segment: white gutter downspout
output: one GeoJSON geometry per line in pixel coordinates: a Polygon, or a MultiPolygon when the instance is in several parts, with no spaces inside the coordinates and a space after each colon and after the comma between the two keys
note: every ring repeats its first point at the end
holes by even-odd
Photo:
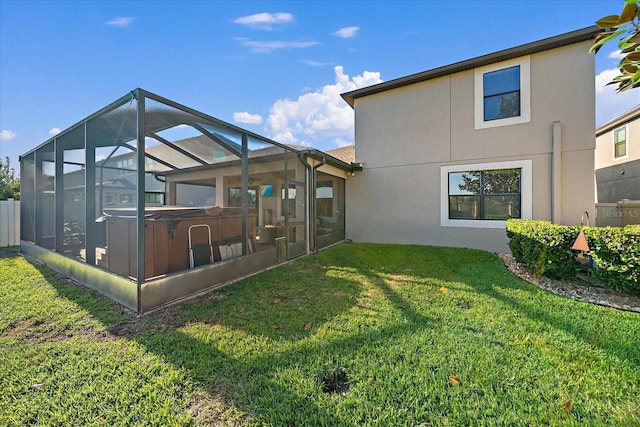
{"type": "Polygon", "coordinates": [[[317,253],[316,240],[316,197],[315,193],[316,181],[316,175],[317,169],[326,164],[326,157],[322,156],[320,162],[312,167],[308,162],[306,158],[307,153],[300,153],[299,157],[309,174],[309,178],[307,181],[308,189],[308,216],[307,239],[307,253],[317,253]]]}
{"type": "Polygon", "coordinates": [[[311,200],[310,208],[311,210],[310,221],[310,225],[309,229],[312,234],[310,237],[311,246],[310,248],[313,253],[317,252],[316,237],[317,239],[316,221],[317,217],[316,208],[317,201],[316,200],[316,192],[317,170],[326,163],[326,158],[323,156],[320,162],[312,167],[311,173],[312,177],[311,182],[311,192],[310,190],[311,200]]]}
{"type": "Polygon", "coordinates": [[[552,156],[551,197],[551,222],[556,224],[561,223],[562,219],[562,124],[558,121],[552,122],[552,156]]]}

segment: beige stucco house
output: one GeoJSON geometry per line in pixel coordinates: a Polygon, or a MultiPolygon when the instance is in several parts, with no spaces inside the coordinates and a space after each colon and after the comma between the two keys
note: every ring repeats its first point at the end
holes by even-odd
{"type": "Polygon", "coordinates": [[[631,224],[640,224],[640,104],[630,110],[602,125],[596,129],[595,170],[596,192],[596,226],[625,226],[631,224]]]}
{"type": "Polygon", "coordinates": [[[596,175],[596,200],[600,203],[616,203],[624,199],[640,200],[640,104],[630,110],[599,127],[596,131],[595,165],[596,175]]]}
{"type": "Polygon", "coordinates": [[[565,224],[576,224],[584,211],[594,213],[594,58],[587,51],[599,29],[592,27],[342,94],[355,111],[355,146],[325,152],[284,145],[139,88],[127,94],[21,156],[20,252],[110,297],[140,314],[345,240],[473,247],[493,251],[508,251],[504,222],[509,218],[546,219],[565,224]]]}
{"type": "Polygon", "coordinates": [[[355,241],[423,244],[478,248],[493,251],[508,251],[504,222],[509,218],[532,218],[567,224],[579,224],[583,212],[594,213],[594,165],[595,129],[594,56],[587,52],[599,28],[590,27],[345,93],[342,97],[355,109],[355,159],[364,168],[347,179],[347,237],[355,241]]]}

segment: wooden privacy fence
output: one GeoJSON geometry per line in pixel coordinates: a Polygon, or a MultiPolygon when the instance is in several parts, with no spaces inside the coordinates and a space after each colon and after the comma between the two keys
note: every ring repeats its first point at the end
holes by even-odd
{"type": "Polygon", "coordinates": [[[0,201],[0,247],[19,245],[20,239],[20,202],[11,199],[0,201]]]}

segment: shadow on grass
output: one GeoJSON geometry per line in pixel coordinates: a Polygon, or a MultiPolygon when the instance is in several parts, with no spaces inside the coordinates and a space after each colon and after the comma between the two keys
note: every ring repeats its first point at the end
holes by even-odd
{"type": "MultiPolygon", "coordinates": [[[[553,328],[564,332],[587,344],[600,348],[609,355],[622,360],[626,360],[636,366],[640,366],[640,346],[628,340],[617,339],[616,334],[617,330],[604,329],[603,325],[607,319],[607,312],[615,309],[592,305],[588,307],[582,305],[590,303],[570,300],[538,289],[535,285],[522,281],[502,267],[502,262],[496,258],[494,262],[496,266],[495,275],[489,276],[479,274],[474,265],[467,266],[460,270],[458,280],[468,285],[479,293],[484,294],[502,303],[525,316],[531,320],[543,323],[553,328]],[[516,290],[528,294],[523,298],[515,298],[506,294],[512,290],[516,290]]],[[[627,313],[629,317],[636,316],[636,313],[627,313]]],[[[615,329],[624,325],[614,325],[615,329]]]]}
{"type": "MultiPolygon", "coordinates": [[[[212,395],[220,396],[226,403],[246,412],[260,423],[283,425],[291,422],[295,425],[352,425],[354,420],[341,418],[327,407],[318,405],[322,400],[322,385],[317,378],[329,369],[343,370],[350,382],[349,373],[356,369],[347,362],[356,360],[363,347],[383,347],[392,339],[430,326],[430,320],[412,309],[410,303],[389,287],[383,279],[362,267],[357,272],[373,279],[372,283],[397,310],[398,315],[406,320],[380,329],[361,329],[330,340],[315,340],[312,333],[340,314],[356,306],[356,299],[362,292],[362,284],[353,280],[333,278],[325,283],[320,272],[334,271],[332,267],[318,270],[320,266],[310,260],[306,260],[267,275],[268,279],[261,278],[245,281],[225,290],[226,298],[203,303],[196,301],[182,305],[176,315],[187,329],[176,329],[161,334],[143,333],[131,338],[173,365],[189,372],[189,376],[212,395]],[[250,351],[239,357],[233,355],[228,347],[222,348],[217,345],[215,337],[205,338],[212,328],[224,328],[238,335],[239,342],[245,337],[252,341],[262,336],[273,349],[250,351]],[[294,270],[301,272],[316,271],[317,277],[295,295],[289,295],[295,290],[272,275],[282,274],[294,283],[302,278],[294,270]],[[304,331],[304,322],[310,319],[314,322],[310,331],[304,331]],[[288,382],[287,372],[295,372],[296,382],[288,382]],[[282,311],[293,313],[291,317],[281,318],[282,311]],[[298,383],[300,375],[307,378],[303,385],[298,383]],[[190,334],[191,328],[197,328],[196,337],[190,334]],[[268,285],[279,282],[279,286],[268,285]]],[[[231,346],[240,344],[234,341],[231,346]]]]}
{"type": "MultiPolygon", "coordinates": [[[[616,344],[599,336],[597,326],[599,316],[607,315],[605,309],[587,310],[584,318],[571,318],[571,308],[562,304],[564,317],[555,311],[558,307],[549,305],[552,298],[541,298],[538,290],[521,282],[502,267],[499,260],[488,253],[474,252],[461,256],[456,255],[459,250],[434,249],[428,259],[419,256],[420,250],[415,247],[402,248],[400,256],[390,260],[385,254],[385,248],[353,245],[299,260],[194,300],[140,318],[120,313],[115,305],[95,292],[56,280],[49,281],[62,296],[75,302],[116,333],[139,344],[186,374],[201,388],[228,406],[237,408],[260,423],[282,425],[351,425],[358,420],[344,419],[329,409],[336,404],[323,401],[322,386],[316,377],[327,368],[344,368],[348,375],[363,348],[383,348],[395,337],[413,334],[422,329],[440,327],[436,318],[415,309],[414,302],[388,284],[388,275],[409,275],[460,282],[534,320],[571,334],[579,339],[604,349],[608,354],[638,364],[638,351],[627,342],[616,344]],[[381,328],[349,329],[329,340],[315,339],[314,334],[329,322],[356,307],[366,285],[354,277],[363,277],[368,288],[377,290],[394,310],[394,315],[403,320],[381,328]],[[511,289],[527,292],[527,298],[515,298],[506,294],[511,289]],[[221,331],[232,335],[230,339],[218,337],[221,331]],[[238,352],[232,347],[247,344],[238,352]],[[304,326],[310,322],[312,326],[307,331],[304,326]],[[307,379],[301,385],[300,376],[307,379]],[[535,305],[544,301],[546,306],[535,305]]],[[[45,277],[57,278],[47,268],[38,267],[45,277]]]]}
{"type": "Polygon", "coordinates": [[[19,250],[19,246],[8,246],[6,247],[0,247],[0,258],[9,258],[18,256],[19,250]]]}
{"type": "Polygon", "coordinates": [[[364,268],[357,270],[358,274],[371,274],[373,284],[407,321],[380,329],[366,329],[329,341],[315,340],[312,334],[331,320],[354,307],[362,291],[362,283],[346,279],[324,279],[328,271],[342,268],[322,266],[316,261],[307,259],[293,265],[285,266],[192,301],[140,317],[132,315],[95,291],[81,287],[43,266],[34,264],[60,296],[74,302],[98,320],[114,334],[134,341],[176,368],[185,371],[190,378],[217,401],[238,409],[260,423],[277,424],[350,425],[352,420],[342,418],[319,405],[323,394],[319,376],[328,369],[344,368],[349,375],[348,360],[354,360],[363,346],[383,347],[390,338],[412,333],[429,325],[429,319],[412,310],[410,303],[395,292],[380,278],[364,268]],[[242,339],[267,342],[267,349],[249,350],[239,356],[226,343],[220,346],[212,332],[213,328],[225,328],[242,339]],[[287,372],[300,372],[306,375],[306,384],[301,387],[297,382],[288,382],[287,372]],[[313,323],[309,331],[304,329],[307,322],[313,323]]]}
{"type": "Polygon", "coordinates": [[[96,291],[81,285],[65,275],[56,272],[47,267],[28,258],[25,258],[47,281],[56,291],[58,295],[71,301],[87,312],[101,323],[108,328],[121,322],[135,318],[134,312],[118,304],[96,291]]]}
{"type": "Polygon", "coordinates": [[[403,324],[381,330],[371,330],[328,342],[306,342],[302,345],[295,345],[283,352],[271,351],[260,351],[258,355],[246,355],[242,357],[233,357],[225,353],[213,343],[192,336],[180,330],[171,330],[160,335],[144,334],[133,337],[134,340],[175,367],[187,370],[189,376],[210,394],[245,412],[260,424],[285,425],[290,422],[296,425],[352,425],[352,420],[343,418],[319,405],[323,384],[318,380],[320,375],[328,369],[343,369],[351,386],[357,386],[349,376],[352,367],[345,360],[354,360],[363,346],[384,346],[391,338],[415,332],[417,325],[403,324]],[[292,381],[287,377],[286,372],[295,372],[297,377],[299,370],[306,380],[301,386],[299,377],[292,381]]]}

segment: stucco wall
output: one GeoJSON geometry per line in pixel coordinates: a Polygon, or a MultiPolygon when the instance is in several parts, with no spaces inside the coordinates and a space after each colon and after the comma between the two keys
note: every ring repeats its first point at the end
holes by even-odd
{"type": "Polygon", "coordinates": [[[355,99],[356,162],[364,162],[364,170],[347,181],[347,237],[356,241],[408,243],[470,247],[496,251],[508,251],[505,230],[461,227],[444,227],[440,225],[440,166],[525,160],[532,160],[533,186],[532,215],[535,219],[551,220],[552,158],[552,126],[554,122],[561,122],[562,154],[562,200],[561,223],[577,224],[583,211],[594,212],[594,192],[593,165],[595,101],[594,86],[594,57],[588,54],[589,41],[532,55],[530,59],[531,91],[531,123],[474,130],[474,71],[471,70],[355,99]]]}
{"type": "Polygon", "coordinates": [[[640,200],[640,117],[612,128],[596,137],[595,161],[596,177],[596,201],[600,203],[614,203],[623,199],[640,200]],[[626,142],[627,155],[618,158],[614,157],[614,131],[626,125],[627,144],[626,142]]]}
{"type": "Polygon", "coordinates": [[[616,126],[606,132],[596,136],[595,163],[595,168],[598,169],[636,160],[640,160],[640,117],[627,123],[616,126]],[[614,156],[614,144],[613,139],[615,130],[627,126],[627,155],[616,159],[614,156]]]}
{"type": "Polygon", "coordinates": [[[597,199],[598,203],[616,203],[624,199],[635,200],[640,200],[640,159],[600,168],[596,170],[597,199]]]}

